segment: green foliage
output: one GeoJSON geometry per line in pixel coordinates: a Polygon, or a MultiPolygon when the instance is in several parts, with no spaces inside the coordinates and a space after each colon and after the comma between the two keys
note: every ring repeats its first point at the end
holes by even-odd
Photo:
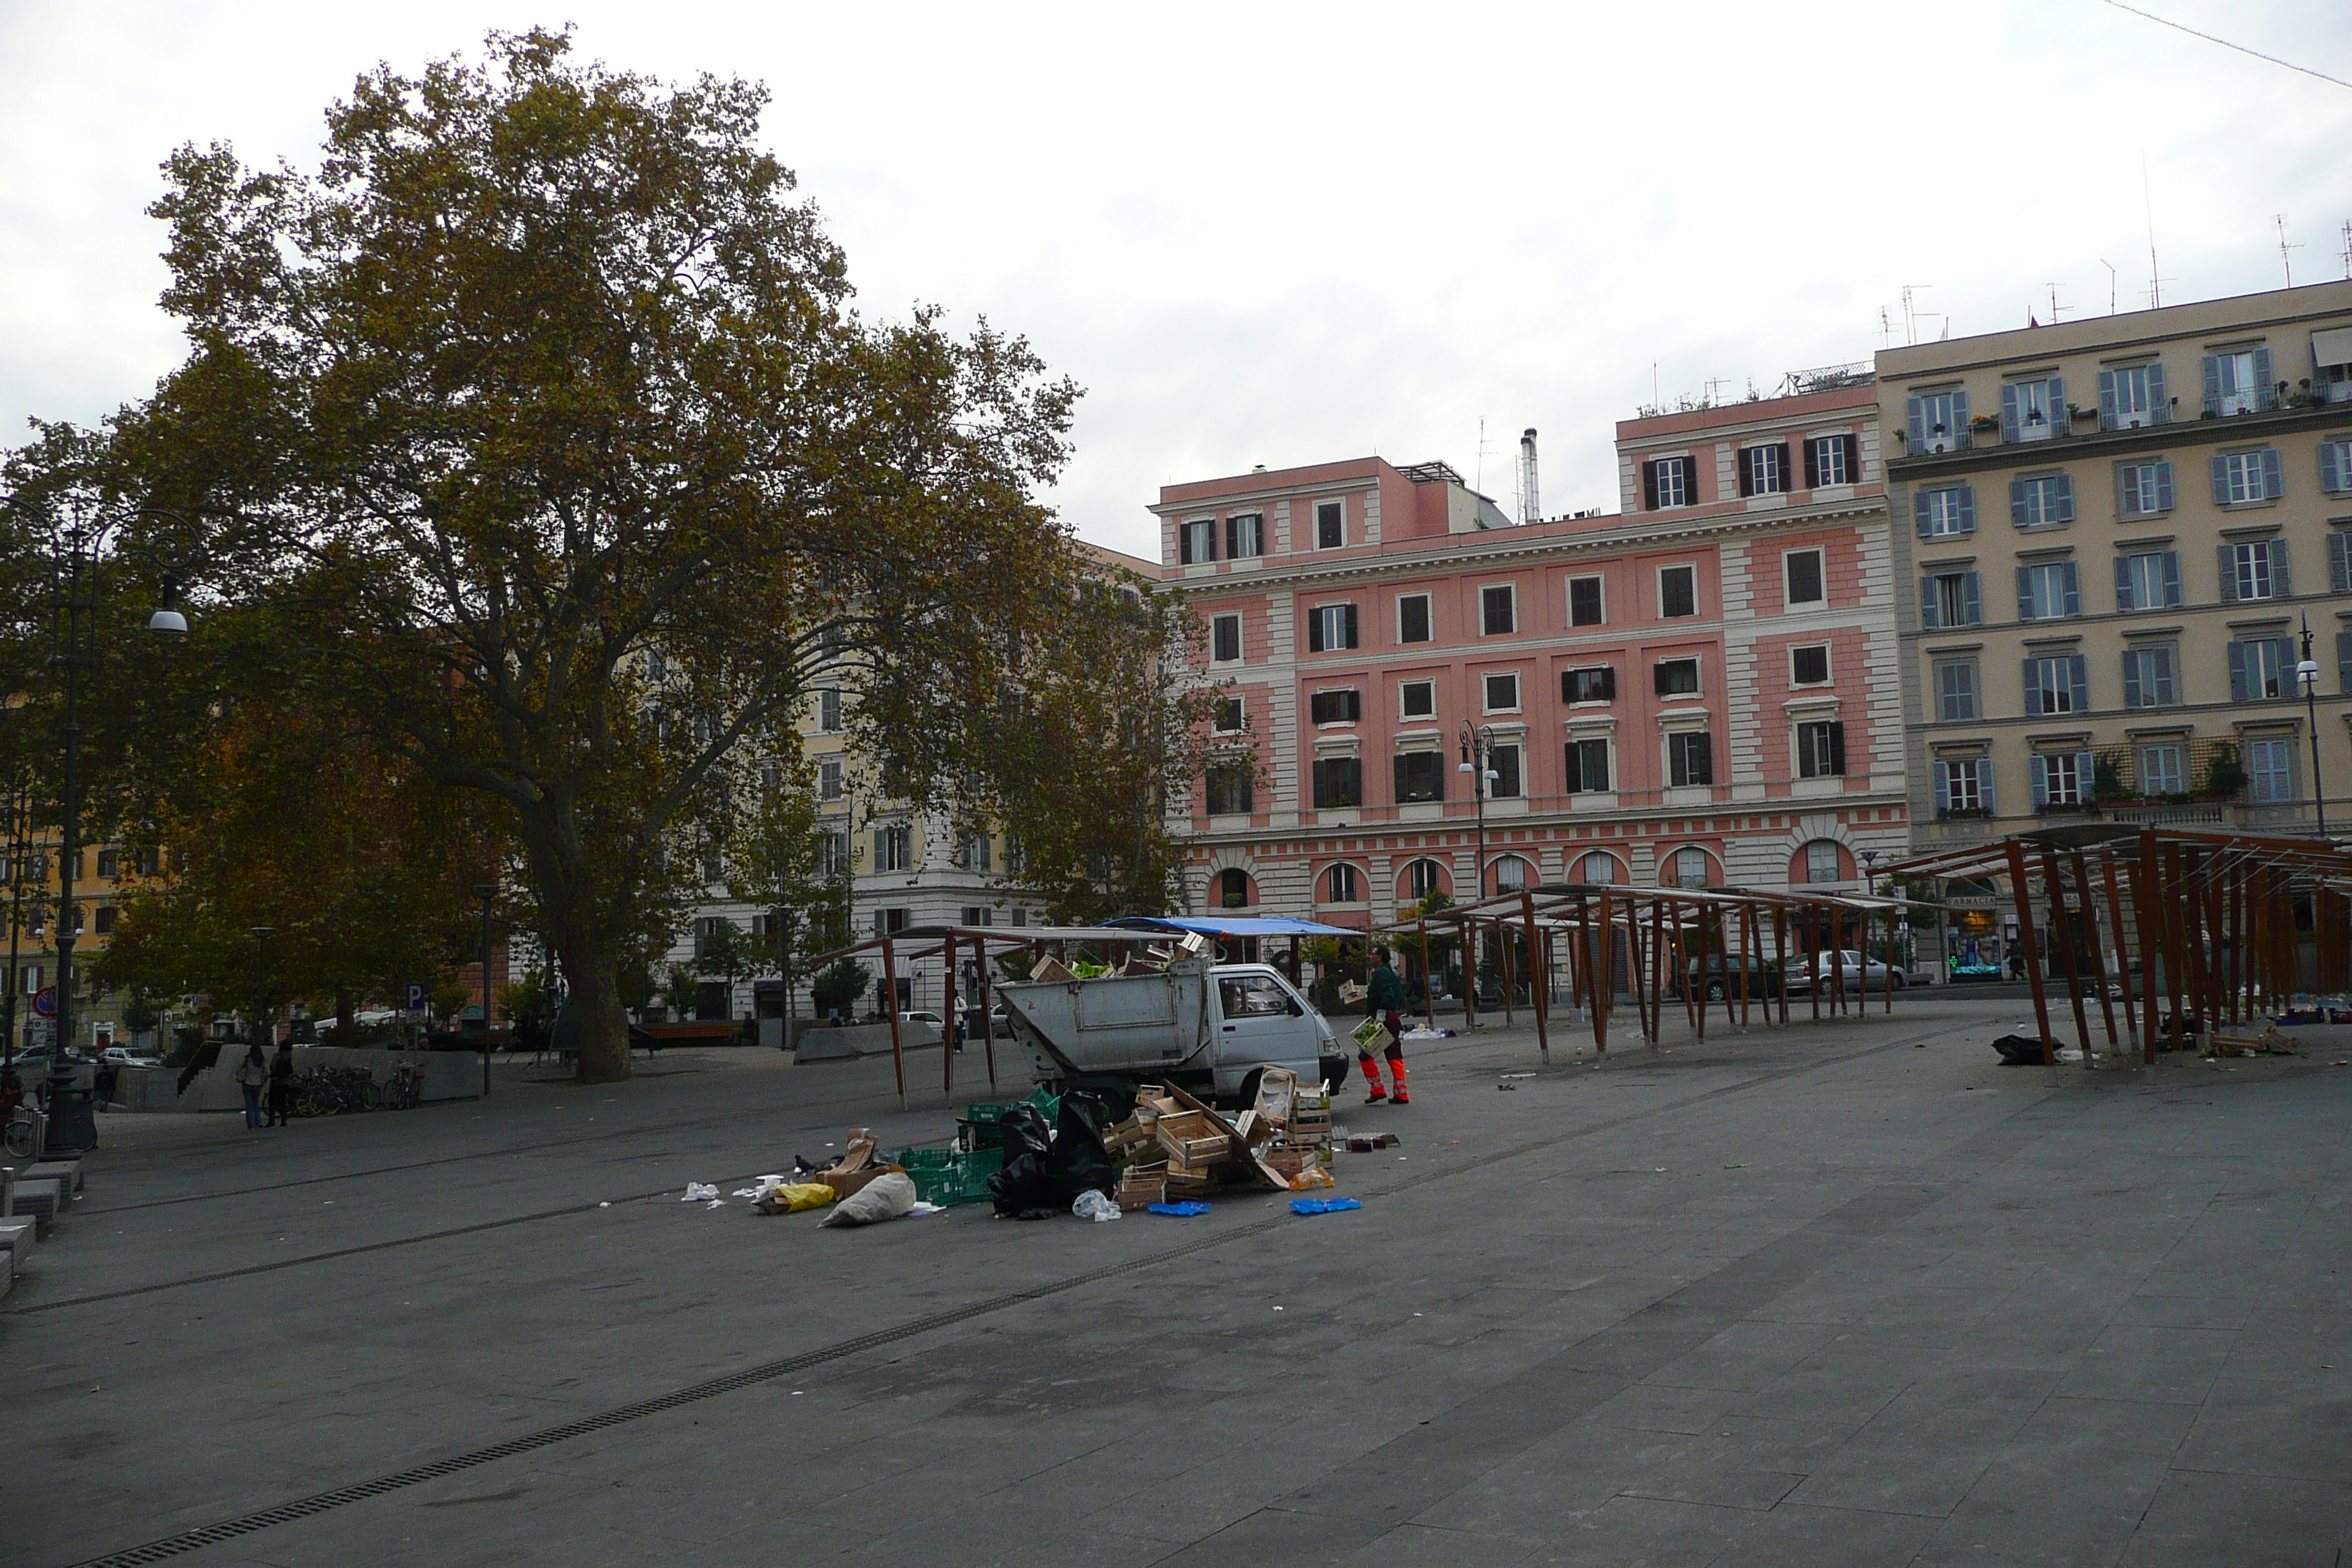
{"type": "Polygon", "coordinates": [[[2225,742],[2215,744],[2207,766],[2201,792],[2232,798],[2242,794],[2250,780],[2240,760],[2240,754],[2234,743],[2225,742]]]}
{"type": "MultiPolygon", "coordinates": [[[[10,494],[36,502],[82,483],[185,518],[125,531],[131,577],[170,561],[188,581],[201,644],[231,605],[275,612],[257,667],[364,731],[383,756],[493,805],[522,875],[509,913],[542,936],[568,983],[586,1081],[628,1075],[619,970],[677,927],[702,885],[696,866],[756,776],[753,739],[780,728],[823,674],[856,690],[853,736],[886,795],[926,805],[950,797],[995,820],[1116,729],[1114,694],[1088,690],[1100,617],[1075,614],[1094,568],[1034,497],[1064,463],[1076,387],[1049,378],[1027,346],[985,327],[957,338],[928,309],[896,325],[854,314],[844,258],[759,137],[761,89],[709,77],[678,88],[571,59],[566,36],[493,36],[484,65],[441,60],[414,79],[380,67],[330,110],[320,171],[247,168],[226,146],[184,146],[167,163],[168,307],[191,342],[189,360],[97,437],[56,426],[10,463],[10,494]]],[[[1112,855],[1120,893],[1165,889],[1144,787],[1112,833],[1076,834],[1112,855]]],[[[192,726],[248,672],[215,658],[219,689],[165,679],[147,687],[192,726]]],[[[0,641],[24,638],[22,552],[0,573],[0,641]]],[[[1169,755],[1139,735],[1144,774],[1083,783],[1098,794],[1158,784],[1169,755]]],[[[1068,879],[1064,829],[1046,828],[1039,857],[1068,879]]],[[[142,731],[130,703],[110,731],[126,758],[142,731]]]]}
{"type": "Polygon", "coordinates": [[[812,983],[812,1002],[817,1016],[823,1018],[836,1011],[848,1018],[873,981],[873,973],[867,966],[853,958],[843,958],[835,961],[820,972],[812,983]]]}
{"type": "Polygon", "coordinates": [[[434,1020],[445,1026],[464,1009],[475,1002],[476,994],[474,988],[451,981],[437,985],[429,992],[428,1000],[434,1020]]]}

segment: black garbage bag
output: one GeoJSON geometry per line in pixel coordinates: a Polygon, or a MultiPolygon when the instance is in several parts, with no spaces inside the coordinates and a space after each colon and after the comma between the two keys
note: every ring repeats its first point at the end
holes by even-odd
{"type": "Polygon", "coordinates": [[[2043,1066],[2043,1044],[2039,1038],[2014,1033],[1992,1040],[1992,1047],[2000,1054],[2003,1066],[2043,1066]]]}
{"type": "Polygon", "coordinates": [[[1047,1140],[1043,1111],[1025,1104],[1015,1108],[1003,1121],[1006,1162],[988,1181],[996,1214],[1027,1219],[1067,1214],[1079,1193],[1090,1189],[1108,1194],[1115,1182],[1115,1170],[1100,1137],[1108,1115],[1102,1103],[1091,1095],[1075,1092],[1064,1095],[1053,1138],[1047,1140]]]}

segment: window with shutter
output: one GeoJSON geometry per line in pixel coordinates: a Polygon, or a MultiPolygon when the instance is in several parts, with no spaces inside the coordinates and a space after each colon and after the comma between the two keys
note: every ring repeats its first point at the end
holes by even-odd
{"type": "Polygon", "coordinates": [[[2352,438],[2330,438],[2318,443],[2319,480],[2322,489],[2330,494],[2339,494],[2352,489],[2352,438]]]}
{"type": "Polygon", "coordinates": [[[1827,684],[1831,674],[1829,645],[1816,644],[1791,647],[1790,651],[1791,683],[1797,685],[1827,684]]]}
{"type": "Polygon", "coordinates": [[[1226,521],[1227,558],[1237,560],[1263,555],[1263,516],[1256,513],[1240,513],[1229,516],[1226,521]]]}
{"type": "Polygon", "coordinates": [[[1213,621],[1213,658],[1219,662],[1237,662],[1243,658],[1242,620],[1238,614],[1215,616],[1213,621]]]}
{"type": "Polygon", "coordinates": [[[1660,661],[1654,668],[1654,686],[1656,696],[1697,695],[1700,690],[1698,661],[1695,658],[1677,658],[1660,661]]]}
{"type": "Polygon", "coordinates": [[[1312,779],[1316,807],[1319,809],[1356,808],[1362,805],[1361,760],[1356,756],[1317,759],[1313,765],[1312,779]]]}
{"type": "Polygon", "coordinates": [[[1570,669],[1562,672],[1561,682],[1562,701],[1570,703],[1614,701],[1614,668],[1603,666],[1570,669]]]}
{"type": "Polygon", "coordinates": [[[1399,640],[1402,643],[1419,643],[1432,641],[1431,598],[1427,594],[1402,595],[1399,599],[1399,640]]]}
{"type": "Polygon", "coordinates": [[[1180,531],[1180,563],[1206,563],[1217,560],[1217,524],[1213,519],[1189,521],[1181,525],[1180,531]]]}
{"type": "Polygon", "coordinates": [[[1400,752],[1394,759],[1396,799],[1400,805],[1440,801],[1444,798],[1445,766],[1444,754],[1434,752],[1400,752]]]}
{"type": "Polygon", "coordinates": [[[2326,540],[2330,590],[2340,595],[2352,593],[2352,531],[2338,527],[2331,530],[2326,540]]]}
{"type": "Polygon", "coordinates": [[[1945,722],[1969,721],[1978,717],[1976,661],[1972,658],[1940,661],[1935,666],[1938,720],[1945,722]]]}
{"type": "Polygon", "coordinates": [[[1936,630],[1941,627],[1937,590],[1938,579],[1931,574],[1919,578],[1919,601],[1922,629],[1936,630]]]}
{"type": "Polygon", "coordinates": [[[2340,630],[2336,637],[2336,656],[2338,667],[2339,692],[2352,696],[2352,629],[2340,630]]]}
{"type": "Polygon", "coordinates": [[[1570,794],[1604,792],[1610,788],[1609,742],[1604,739],[1569,741],[1565,743],[1563,789],[1570,794]]]}
{"type": "Polygon", "coordinates": [[[1592,575],[1568,579],[1569,619],[1572,626],[1602,625],[1604,610],[1601,576],[1592,575]]]}
{"type": "Polygon", "coordinates": [[[1668,762],[1669,784],[1675,787],[1712,784],[1711,753],[1711,736],[1706,731],[1671,733],[1668,737],[1668,762]]]}

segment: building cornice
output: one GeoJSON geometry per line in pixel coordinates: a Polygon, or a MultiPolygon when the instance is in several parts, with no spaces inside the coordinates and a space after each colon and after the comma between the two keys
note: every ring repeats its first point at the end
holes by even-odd
{"type": "Polygon", "coordinates": [[[2259,442],[2277,434],[2292,434],[2335,426],[2352,429],[2352,406],[2331,404],[2210,418],[2185,419],[2121,430],[2092,432],[2027,443],[2005,443],[1949,453],[1889,457],[1885,463],[1890,482],[1910,482],[1997,468],[2050,468],[2073,459],[2090,459],[2189,447],[2217,447],[2259,442]]]}

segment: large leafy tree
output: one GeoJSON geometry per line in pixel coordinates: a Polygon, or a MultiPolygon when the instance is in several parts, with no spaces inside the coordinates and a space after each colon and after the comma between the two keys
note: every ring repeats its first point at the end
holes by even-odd
{"type": "Polygon", "coordinates": [[[514,837],[530,909],[567,981],[587,1079],[628,1073],[616,970],[675,927],[712,831],[748,784],[745,744],[795,712],[814,675],[835,666],[856,690],[855,736],[892,795],[923,803],[951,795],[1006,817],[1034,780],[1004,715],[1016,684],[1083,680],[1085,560],[1034,495],[1062,463],[1074,387],[1049,379],[1027,348],[986,328],[957,338],[929,311],[879,325],[851,310],[845,261],[783,167],[754,143],[761,90],[709,78],[677,89],[572,60],[562,35],[492,37],[487,65],[441,61],[413,79],[382,68],[331,109],[320,171],[248,170],[226,147],[186,147],[168,161],[169,308],[184,321],[193,353],[150,400],[116,418],[97,464],[122,491],[194,521],[169,547],[203,601],[271,605],[282,612],[289,665],[421,775],[495,801],[514,837]]]}

